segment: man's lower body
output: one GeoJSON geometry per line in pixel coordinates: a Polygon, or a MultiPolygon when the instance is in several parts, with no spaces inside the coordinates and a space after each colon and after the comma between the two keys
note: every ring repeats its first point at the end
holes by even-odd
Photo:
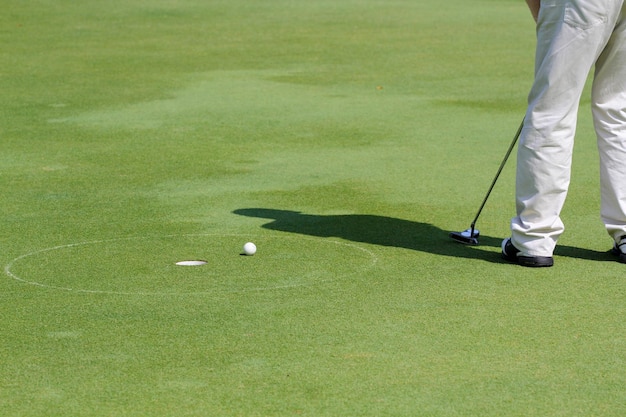
{"type": "Polygon", "coordinates": [[[594,123],[597,134],[601,171],[601,215],[608,231],[618,245],[623,239],[626,244],[626,19],[623,0],[542,0],[537,29],[537,45],[534,83],[529,96],[529,104],[520,140],[517,158],[516,193],[517,216],[511,220],[511,238],[503,241],[503,256],[524,266],[551,266],[553,253],[558,239],[565,229],[560,217],[569,186],[572,156],[579,101],[590,71],[595,66],[592,100],[594,123]]]}

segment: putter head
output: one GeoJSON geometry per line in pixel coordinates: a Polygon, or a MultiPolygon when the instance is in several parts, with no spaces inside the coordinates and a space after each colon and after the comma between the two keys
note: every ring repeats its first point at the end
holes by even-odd
{"type": "Polygon", "coordinates": [[[461,232],[450,232],[449,237],[458,242],[469,245],[478,245],[478,238],[480,234],[478,230],[470,228],[466,230],[461,232]]]}

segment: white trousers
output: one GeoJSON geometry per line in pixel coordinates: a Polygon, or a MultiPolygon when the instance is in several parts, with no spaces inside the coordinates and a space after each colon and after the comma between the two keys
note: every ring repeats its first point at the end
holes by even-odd
{"type": "Polygon", "coordinates": [[[599,151],[601,179],[601,217],[609,234],[617,241],[626,234],[626,13],[625,0],[542,0],[537,27],[537,42],[535,72],[535,80],[529,95],[529,103],[518,149],[516,181],[516,216],[511,220],[512,242],[525,256],[552,256],[557,240],[564,230],[560,215],[569,188],[573,145],[580,98],[590,71],[595,66],[592,94],[592,110],[599,151]]]}

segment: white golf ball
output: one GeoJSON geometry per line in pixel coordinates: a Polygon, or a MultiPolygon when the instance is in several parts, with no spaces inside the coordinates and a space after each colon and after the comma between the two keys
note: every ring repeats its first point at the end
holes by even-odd
{"type": "Polygon", "coordinates": [[[244,244],[243,249],[244,254],[250,256],[255,254],[257,249],[255,244],[251,242],[248,242],[244,244]]]}

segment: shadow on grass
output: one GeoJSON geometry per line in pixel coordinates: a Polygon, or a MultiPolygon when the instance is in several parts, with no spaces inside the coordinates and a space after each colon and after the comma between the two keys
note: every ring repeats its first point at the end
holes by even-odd
{"type": "MultiPolygon", "coordinates": [[[[336,237],[350,241],[385,246],[402,248],[451,257],[477,259],[495,263],[506,263],[500,256],[499,250],[502,239],[481,235],[479,246],[467,246],[451,240],[448,236],[448,232],[430,224],[382,216],[353,214],[349,215],[316,215],[286,210],[259,208],[246,208],[233,211],[242,216],[270,219],[271,221],[261,226],[267,229],[320,237],[336,237]],[[498,248],[498,251],[480,249],[482,247],[498,248]]],[[[598,261],[615,260],[608,252],[601,252],[573,247],[559,246],[556,255],[598,261]]]]}

